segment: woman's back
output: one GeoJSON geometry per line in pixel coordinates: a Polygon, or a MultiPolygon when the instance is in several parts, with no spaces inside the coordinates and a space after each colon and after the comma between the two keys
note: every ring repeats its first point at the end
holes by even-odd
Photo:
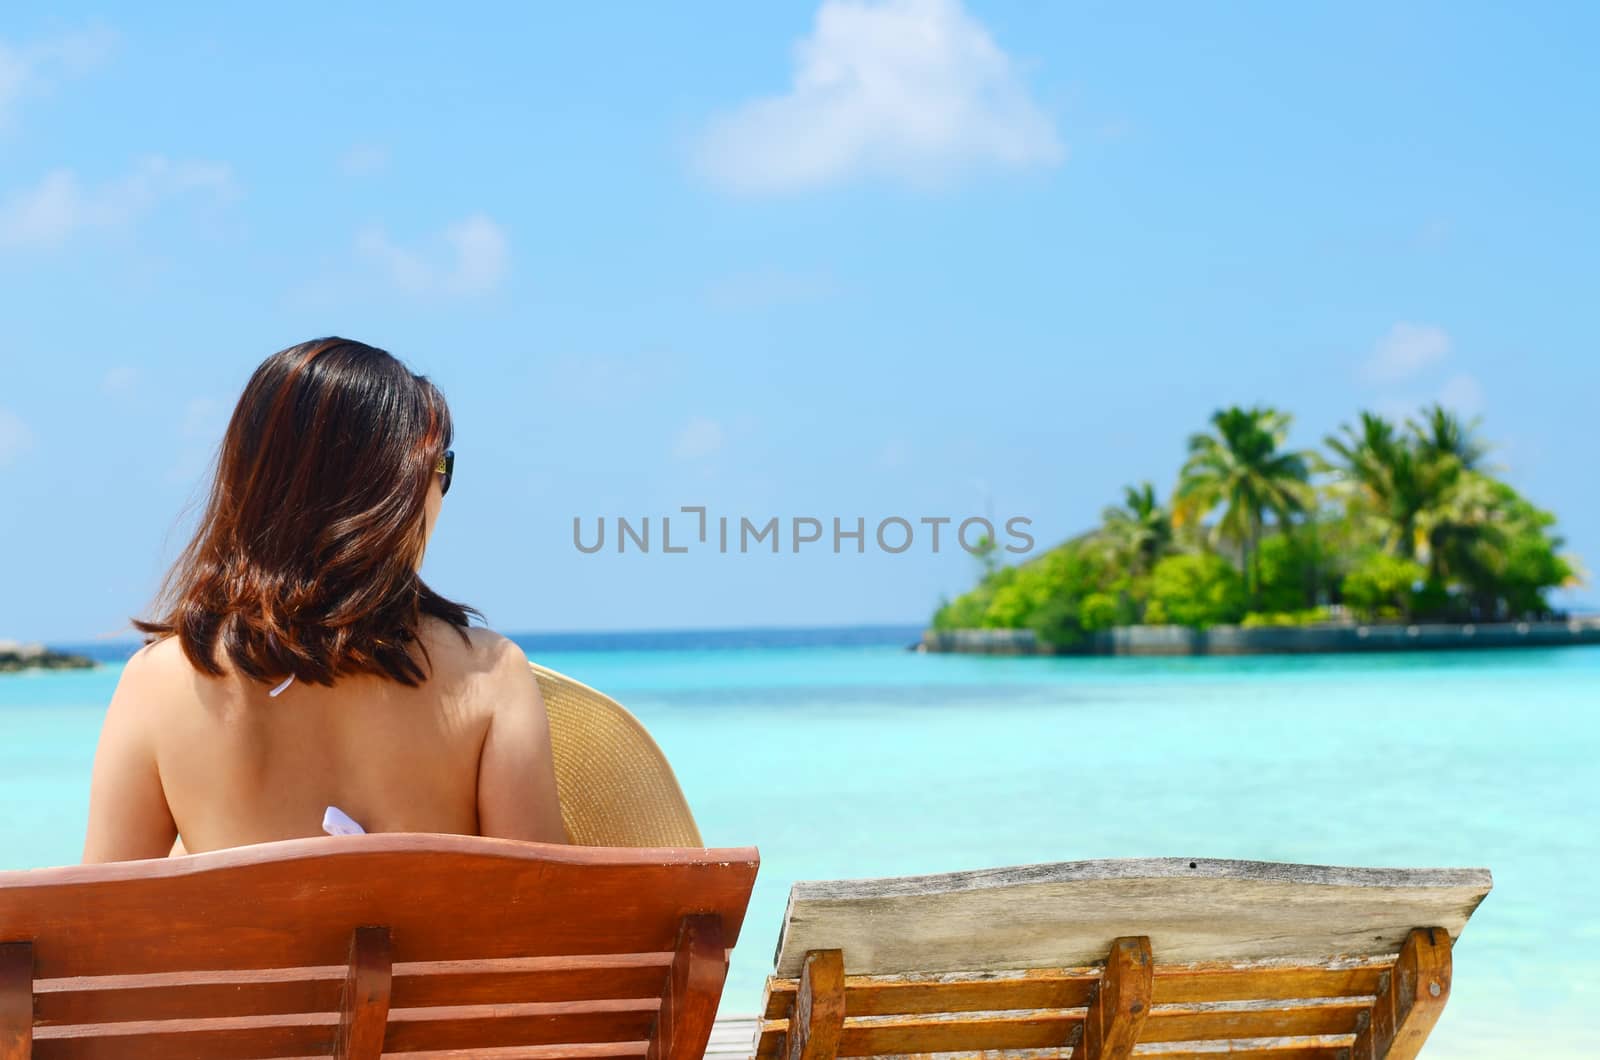
{"type": "Polygon", "coordinates": [[[166,798],[187,851],[196,852],[235,845],[319,834],[325,807],[335,805],[371,831],[478,832],[477,765],[493,714],[496,651],[507,642],[482,630],[472,631],[466,644],[452,631],[433,629],[425,636],[434,674],[423,686],[409,687],[369,674],[346,678],[331,688],[292,683],[274,698],[263,685],[232,673],[218,679],[195,672],[172,640],[150,646],[136,664],[141,702],[153,715],[155,757],[166,798]]]}
{"type": "Polygon", "coordinates": [[[231,672],[217,678],[198,673],[171,639],[152,644],[131,660],[110,710],[96,766],[96,797],[84,860],[97,861],[159,856],[169,850],[176,832],[189,852],[321,834],[324,810],[335,805],[370,831],[407,831],[497,835],[549,841],[562,840],[542,702],[522,652],[513,643],[484,629],[470,630],[466,639],[439,623],[423,633],[433,667],[430,680],[414,688],[368,674],[344,679],[331,688],[292,683],[275,698],[267,687],[231,672]]]}

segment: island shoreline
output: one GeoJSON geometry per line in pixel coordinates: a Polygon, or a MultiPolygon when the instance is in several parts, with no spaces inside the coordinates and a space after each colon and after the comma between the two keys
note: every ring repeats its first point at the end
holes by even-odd
{"type": "Polygon", "coordinates": [[[1170,625],[1132,625],[1086,634],[1076,643],[1057,645],[1042,640],[1030,629],[979,629],[926,630],[915,650],[941,654],[1127,656],[1273,655],[1290,654],[1349,654],[1377,652],[1470,650],[1589,645],[1600,644],[1600,616],[1562,620],[1491,623],[1334,623],[1289,627],[1251,627],[1220,625],[1204,629],[1170,625]]]}
{"type": "Polygon", "coordinates": [[[39,644],[25,644],[9,641],[0,641],[0,674],[20,673],[32,670],[79,670],[95,668],[98,664],[94,659],[79,654],[54,650],[39,644]]]}

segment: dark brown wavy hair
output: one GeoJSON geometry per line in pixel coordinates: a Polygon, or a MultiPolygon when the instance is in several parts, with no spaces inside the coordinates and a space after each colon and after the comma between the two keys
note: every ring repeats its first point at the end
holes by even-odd
{"type": "Polygon", "coordinates": [[[425,545],[424,507],[437,461],[451,443],[453,430],[447,405],[438,388],[385,351],[355,341],[330,337],[293,346],[270,356],[256,369],[238,402],[221,445],[214,482],[195,536],[172,570],[157,603],[158,617],[133,623],[153,640],[176,636],[191,663],[205,674],[223,675],[222,656],[252,680],[274,683],[290,675],[306,683],[329,686],[344,675],[374,673],[414,687],[426,679],[427,651],[417,635],[424,616],[437,617],[464,632],[474,610],[444,598],[425,585],[414,568],[425,545]]]}

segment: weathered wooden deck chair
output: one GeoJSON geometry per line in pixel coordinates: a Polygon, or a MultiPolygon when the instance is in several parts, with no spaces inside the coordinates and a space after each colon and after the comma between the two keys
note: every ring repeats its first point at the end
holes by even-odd
{"type": "Polygon", "coordinates": [[[755,850],[587,849],[441,835],[383,834],[295,840],[170,859],[0,873],[0,1060],[180,1060],[323,1057],[434,1060],[480,1057],[700,1060],[757,869],[755,850]]]}
{"type": "Polygon", "coordinates": [[[1081,862],[900,879],[797,884],[793,889],[756,1043],[757,1060],[803,1060],[927,1053],[1014,1055],[1099,1060],[1137,1055],[1173,1059],[1225,1055],[1253,1060],[1365,1060],[1416,1056],[1450,995],[1452,942],[1492,885],[1487,870],[1350,869],[1228,861],[1138,860],[1081,862]]]}

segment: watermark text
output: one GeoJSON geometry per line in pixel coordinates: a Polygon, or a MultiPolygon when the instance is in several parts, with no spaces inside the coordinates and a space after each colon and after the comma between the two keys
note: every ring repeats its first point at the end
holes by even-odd
{"type": "Polygon", "coordinates": [[[682,506],[676,514],[652,516],[573,516],[573,546],[582,554],[684,554],[694,551],[734,554],[869,553],[897,555],[915,551],[937,554],[955,547],[980,558],[998,553],[1025,554],[1034,549],[1030,517],[1014,516],[1001,521],[982,516],[889,516],[873,520],[863,517],[713,515],[703,506],[682,506]]]}

